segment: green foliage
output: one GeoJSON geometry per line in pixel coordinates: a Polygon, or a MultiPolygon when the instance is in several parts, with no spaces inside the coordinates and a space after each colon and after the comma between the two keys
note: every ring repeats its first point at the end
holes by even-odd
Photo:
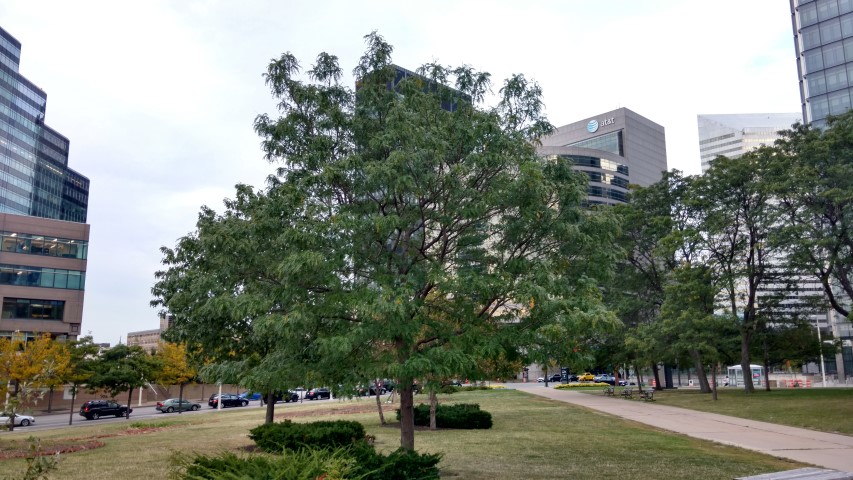
{"type": "Polygon", "coordinates": [[[288,419],[278,423],[267,423],[254,428],[250,432],[250,437],[261,450],[274,453],[280,452],[284,449],[293,450],[298,450],[302,448],[334,448],[346,446],[364,440],[365,432],[363,425],[359,422],[342,420],[330,421],[321,421],[306,423],[294,423],[288,419]]]}
{"type": "Polygon", "coordinates": [[[297,452],[287,451],[278,456],[264,456],[256,455],[243,457],[227,452],[214,456],[197,455],[189,458],[184,455],[176,455],[172,457],[172,467],[171,478],[185,480],[315,480],[321,478],[329,480],[345,480],[362,478],[354,475],[357,468],[355,461],[344,449],[334,451],[305,449],[297,452]]]}
{"type": "MultiPolygon", "coordinates": [[[[445,378],[478,369],[480,359],[510,358],[527,331],[557,320],[574,332],[586,325],[590,334],[615,321],[603,308],[597,281],[607,277],[615,254],[610,245],[619,225],[608,211],[582,211],[587,178],[564,162],[545,160],[536,153],[537,138],[554,130],[544,117],[540,86],[517,74],[503,83],[497,107],[481,103],[490,85],[489,74],[466,67],[453,68],[431,63],[397,82],[391,46],[375,32],[366,36],[367,50],[356,65],[357,91],[340,82],[343,74],[336,57],[322,52],[304,74],[295,56],[287,52],[271,62],[264,77],[278,105],[277,115],[261,115],[254,121],[267,160],[280,164],[261,192],[241,184],[221,214],[203,207],[195,232],[179,240],[175,249],[162,248],[165,270],[157,273],[153,304],[166,308],[176,317],[167,339],[200,348],[215,362],[202,375],[264,391],[302,384],[355,385],[367,378],[396,378],[405,386],[420,378],[445,378]]],[[[409,411],[402,422],[401,444],[410,449],[415,445],[409,411]]]]}
{"type": "MultiPolygon", "coordinates": [[[[436,427],[441,428],[468,429],[490,429],[493,424],[491,414],[481,410],[479,404],[454,404],[450,405],[438,404],[436,408],[436,427]]],[[[428,404],[420,404],[414,407],[414,421],[415,425],[424,426],[430,426],[430,409],[428,404]]],[[[397,419],[399,420],[401,410],[397,409],[397,419]]]]}
{"type": "Polygon", "coordinates": [[[103,352],[92,364],[92,373],[86,385],[93,390],[105,388],[114,399],[121,392],[129,392],[136,388],[143,387],[147,382],[152,380],[156,377],[161,365],[156,358],[149,356],[140,346],[129,346],[120,344],[103,352]]]}

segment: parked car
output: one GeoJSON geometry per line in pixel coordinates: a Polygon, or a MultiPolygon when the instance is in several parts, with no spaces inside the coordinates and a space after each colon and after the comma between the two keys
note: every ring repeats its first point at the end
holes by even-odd
{"type": "MultiPolygon", "coordinates": [[[[239,397],[238,395],[227,393],[223,393],[221,396],[222,407],[228,407],[247,406],[249,402],[247,399],[239,397]]],[[[217,408],[220,401],[220,394],[212,394],[207,404],[212,408],[217,408]]]]}
{"type": "MultiPolygon", "coordinates": [[[[15,414],[15,426],[21,426],[25,427],[35,423],[35,418],[29,415],[15,414]]],[[[0,416],[0,426],[9,426],[10,420],[10,415],[6,413],[2,413],[0,416]]]]}
{"type": "Polygon", "coordinates": [[[595,381],[598,382],[602,383],[606,383],[610,385],[615,385],[615,377],[612,375],[606,374],[597,375],[595,381]]]}
{"type": "Polygon", "coordinates": [[[560,382],[562,379],[562,375],[560,374],[554,374],[549,377],[549,381],[552,382],[560,382]]]}
{"type": "Polygon", "coordinates": [[[537,382],[541,383],[545,381],[545,377],[538,377],[537,380],[537,382]]]}
{"type": "Polygon", "coordinates": [[[570,382],[575,382],[579,381],[579,379],[578,375],[570,374],[569,374],[567,378],[567,381],[570,382]]]}
{"type": "Polygon", "coordinates": [[[260,392],[245,391],[237,395],[241,398],[248,400],[257,401],[255,400],[260,400],[262,395],[260,392]]]}
{"type": "Polygon", "coordinates": [[[592,373],[586,372],[578,376],[578,381],[593,381],[595,376],[592,373]]]}
{"type": "Polygon", "coordinates": [[[188,411],[186,410],[196,411],[200,409],[201,405],[185,399],[181,400],[177,398],[172,398],[157,402],[155,409],[164,413],[171,413],[175,411],[188,411]]]}
{"type": "Polygon", "coordinates": [[[327,388],[315,388],[308,391],[305,395],[305,400],[315,400],[324,398],[328,399],[331,398],[331,391],[327,388]]]}
{"type": "Polygon", "coordinates": [[[80,408],[79,415],[84,417],[89,420],[95,420],[103,416],[111,416],[120,417],[132,412],[134,410],[125,405],[121,405],[114,401],[110,400],[91,400],[84,403],[80,408]]]}

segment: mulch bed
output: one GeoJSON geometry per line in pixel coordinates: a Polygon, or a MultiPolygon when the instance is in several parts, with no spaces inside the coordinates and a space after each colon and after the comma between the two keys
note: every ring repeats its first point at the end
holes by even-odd
{"type": "MultiPolygon", "coordinates": [[[[70,453],[95,449],[106,445],[98,439],[143,434],[164,430],[172,427],[166,426],[164,427],[150,427],[130,428],[114,433],[98,435],[92,437],[57,440],[41,440],[39,456],[70,453]]],[[[32,457],[33,453],[30,442],[26,440],[13,440],[8,442],[0,442],[0,460],[32,457]]]]}

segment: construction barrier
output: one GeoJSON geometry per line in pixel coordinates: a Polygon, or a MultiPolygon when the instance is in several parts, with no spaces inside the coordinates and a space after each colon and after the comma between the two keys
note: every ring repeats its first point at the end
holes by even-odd
{"type": "Polygon", "coordinates": [[[812,388],[812,383],[811,379],[789,379],[786,381],[782,381],[781,383],[777,383],[781,386],[789,388],[812,388]]]}

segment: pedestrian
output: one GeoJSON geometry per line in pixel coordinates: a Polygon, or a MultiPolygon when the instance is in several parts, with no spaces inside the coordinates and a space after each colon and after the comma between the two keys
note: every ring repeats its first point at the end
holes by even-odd
{"type": "Polygon", "coordinates": [[[723,387],[724,386],[726,387],[729,386],[729,376],[726,376],[724,379],[723,387]]]}

